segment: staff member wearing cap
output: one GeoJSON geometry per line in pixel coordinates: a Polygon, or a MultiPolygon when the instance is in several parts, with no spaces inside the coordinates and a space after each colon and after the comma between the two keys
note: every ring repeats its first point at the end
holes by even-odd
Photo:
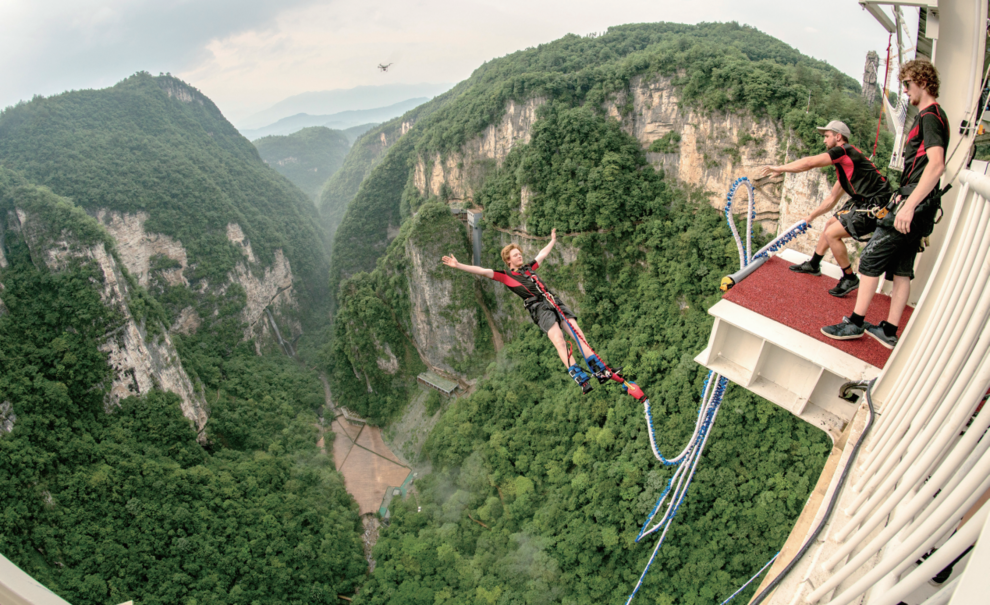
{"type": "Polygon", "coordinates": [[[887,205],[892,193],[886,180],[872,162],[858,149],[849,143],[850,131],[846,124],[835,119],[823,127],[816,128],[824,137],[826,153],[806,157],[781,166],[765,166],[760,176],[778,175],[785,172],[797,173],[820,167],[835,165],[837,180],[827,198],[804,220],[810,224],[814,219],[827,213],[836,205],[843,193],[848,194],[850,198],[836,214],[829,219],[817,243],[814,256],[807,262],[789,267],[793,271],[820,276],[820,263],[826,251],[830,249],[837,263],[842,269],[843,275],[838,284],[828,292],[833,296],[842,297],[859,288],[859,279],[852,270],[845,245],[842,240],[851,237],[859,241],[867,241],[876,228],[876,217],[869,210],[887,205]]]}

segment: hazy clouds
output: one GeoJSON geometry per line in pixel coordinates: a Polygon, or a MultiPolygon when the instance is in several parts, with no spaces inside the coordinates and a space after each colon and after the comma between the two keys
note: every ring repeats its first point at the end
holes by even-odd
{"type": "Polygon", "coordinates": [[[780,0],[697,0],[692,3],[664,0],[625,0],[614,4],[597,0],[367,0],[362,3],[320,0],[283,0],[278,3],[258,0],[101,0],[49,1],[3,0],[0,4],[0,108],[36,94],[50,95],[69,89],[106,87],[137,71],[170,72],[198,87],[215,101],[229,118],[236,120],[296,93],[388,83],[455,82],[466,78],[482,62],[571,33],[586,34],[624,23],[666,21],[693,23],[704,21],[737,21],[754,26],[860,79],[866,50],[885,50],[887,33],[853,0],[840,0],[823,11],[821,6],[780,0]],[[375,69],[378,62],[395,63],[386,75],[375,69]]]}

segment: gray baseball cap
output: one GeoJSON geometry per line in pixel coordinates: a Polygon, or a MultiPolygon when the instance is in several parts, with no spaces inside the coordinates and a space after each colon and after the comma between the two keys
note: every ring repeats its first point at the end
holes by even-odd
{"type": "Polygon", "coordinates": [[[825,126],[816,128],[819,133],[823,134],[827,131],[834,131],[844,136],[847,140],[851,139],[851,133],[847,125],[841,121],[837,120],[832,120],[825,126]]]}

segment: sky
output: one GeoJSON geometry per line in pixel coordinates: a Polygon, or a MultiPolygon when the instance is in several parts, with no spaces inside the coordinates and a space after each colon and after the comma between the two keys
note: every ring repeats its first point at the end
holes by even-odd
{"type": "Polygon", "coordinates": [[[841,0],[827,5],[789,0],[618,0],[365,0],[359,3],[336,0],[5,0],[0,3],[0,109],[39,94],[48,96],[68,90],[108,87],[138,71],[171,73],[204,92],[233,123],[298,93],[384,84],[455,83],[466,78],[483,62],[572,33],[584,35],[619,24],[664,21],[687,23],[730,21],[751,25],[860,80],[867,50],[885,55],[887,32],[853,0],[841,0]],[[393,63],[387,74],[377,70],[378,63],[393,63]]]}

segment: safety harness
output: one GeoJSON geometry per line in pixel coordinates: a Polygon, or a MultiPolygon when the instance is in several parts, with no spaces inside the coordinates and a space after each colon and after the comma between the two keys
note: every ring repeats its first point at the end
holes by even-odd
{"type": "MultiPolygon", "coordinates": [[[[591,351],[590,345],[565,315],[553,295],[537,276],[527,266],[523,266],[523,274],[531,280],[537,287],[544,300],[550,304],[558,316],[560,321],[566,325],[578,346],[581,355],[585,360],[593,374],[599,381],[600,385],[612,379],[621,384],[623,390],[638,400],[642,400],[646,396],[638,385],[625,379],[619,374],[621,368],[610,368],[600,357],[597,353],[593,353],[590,357],[585,355],[581,342],[591,351]],[[592,362],[596,362],[596,367],[592,367],[592,362]]],[[[570,358],[570,347],[567,354],[570,358]]]]}

